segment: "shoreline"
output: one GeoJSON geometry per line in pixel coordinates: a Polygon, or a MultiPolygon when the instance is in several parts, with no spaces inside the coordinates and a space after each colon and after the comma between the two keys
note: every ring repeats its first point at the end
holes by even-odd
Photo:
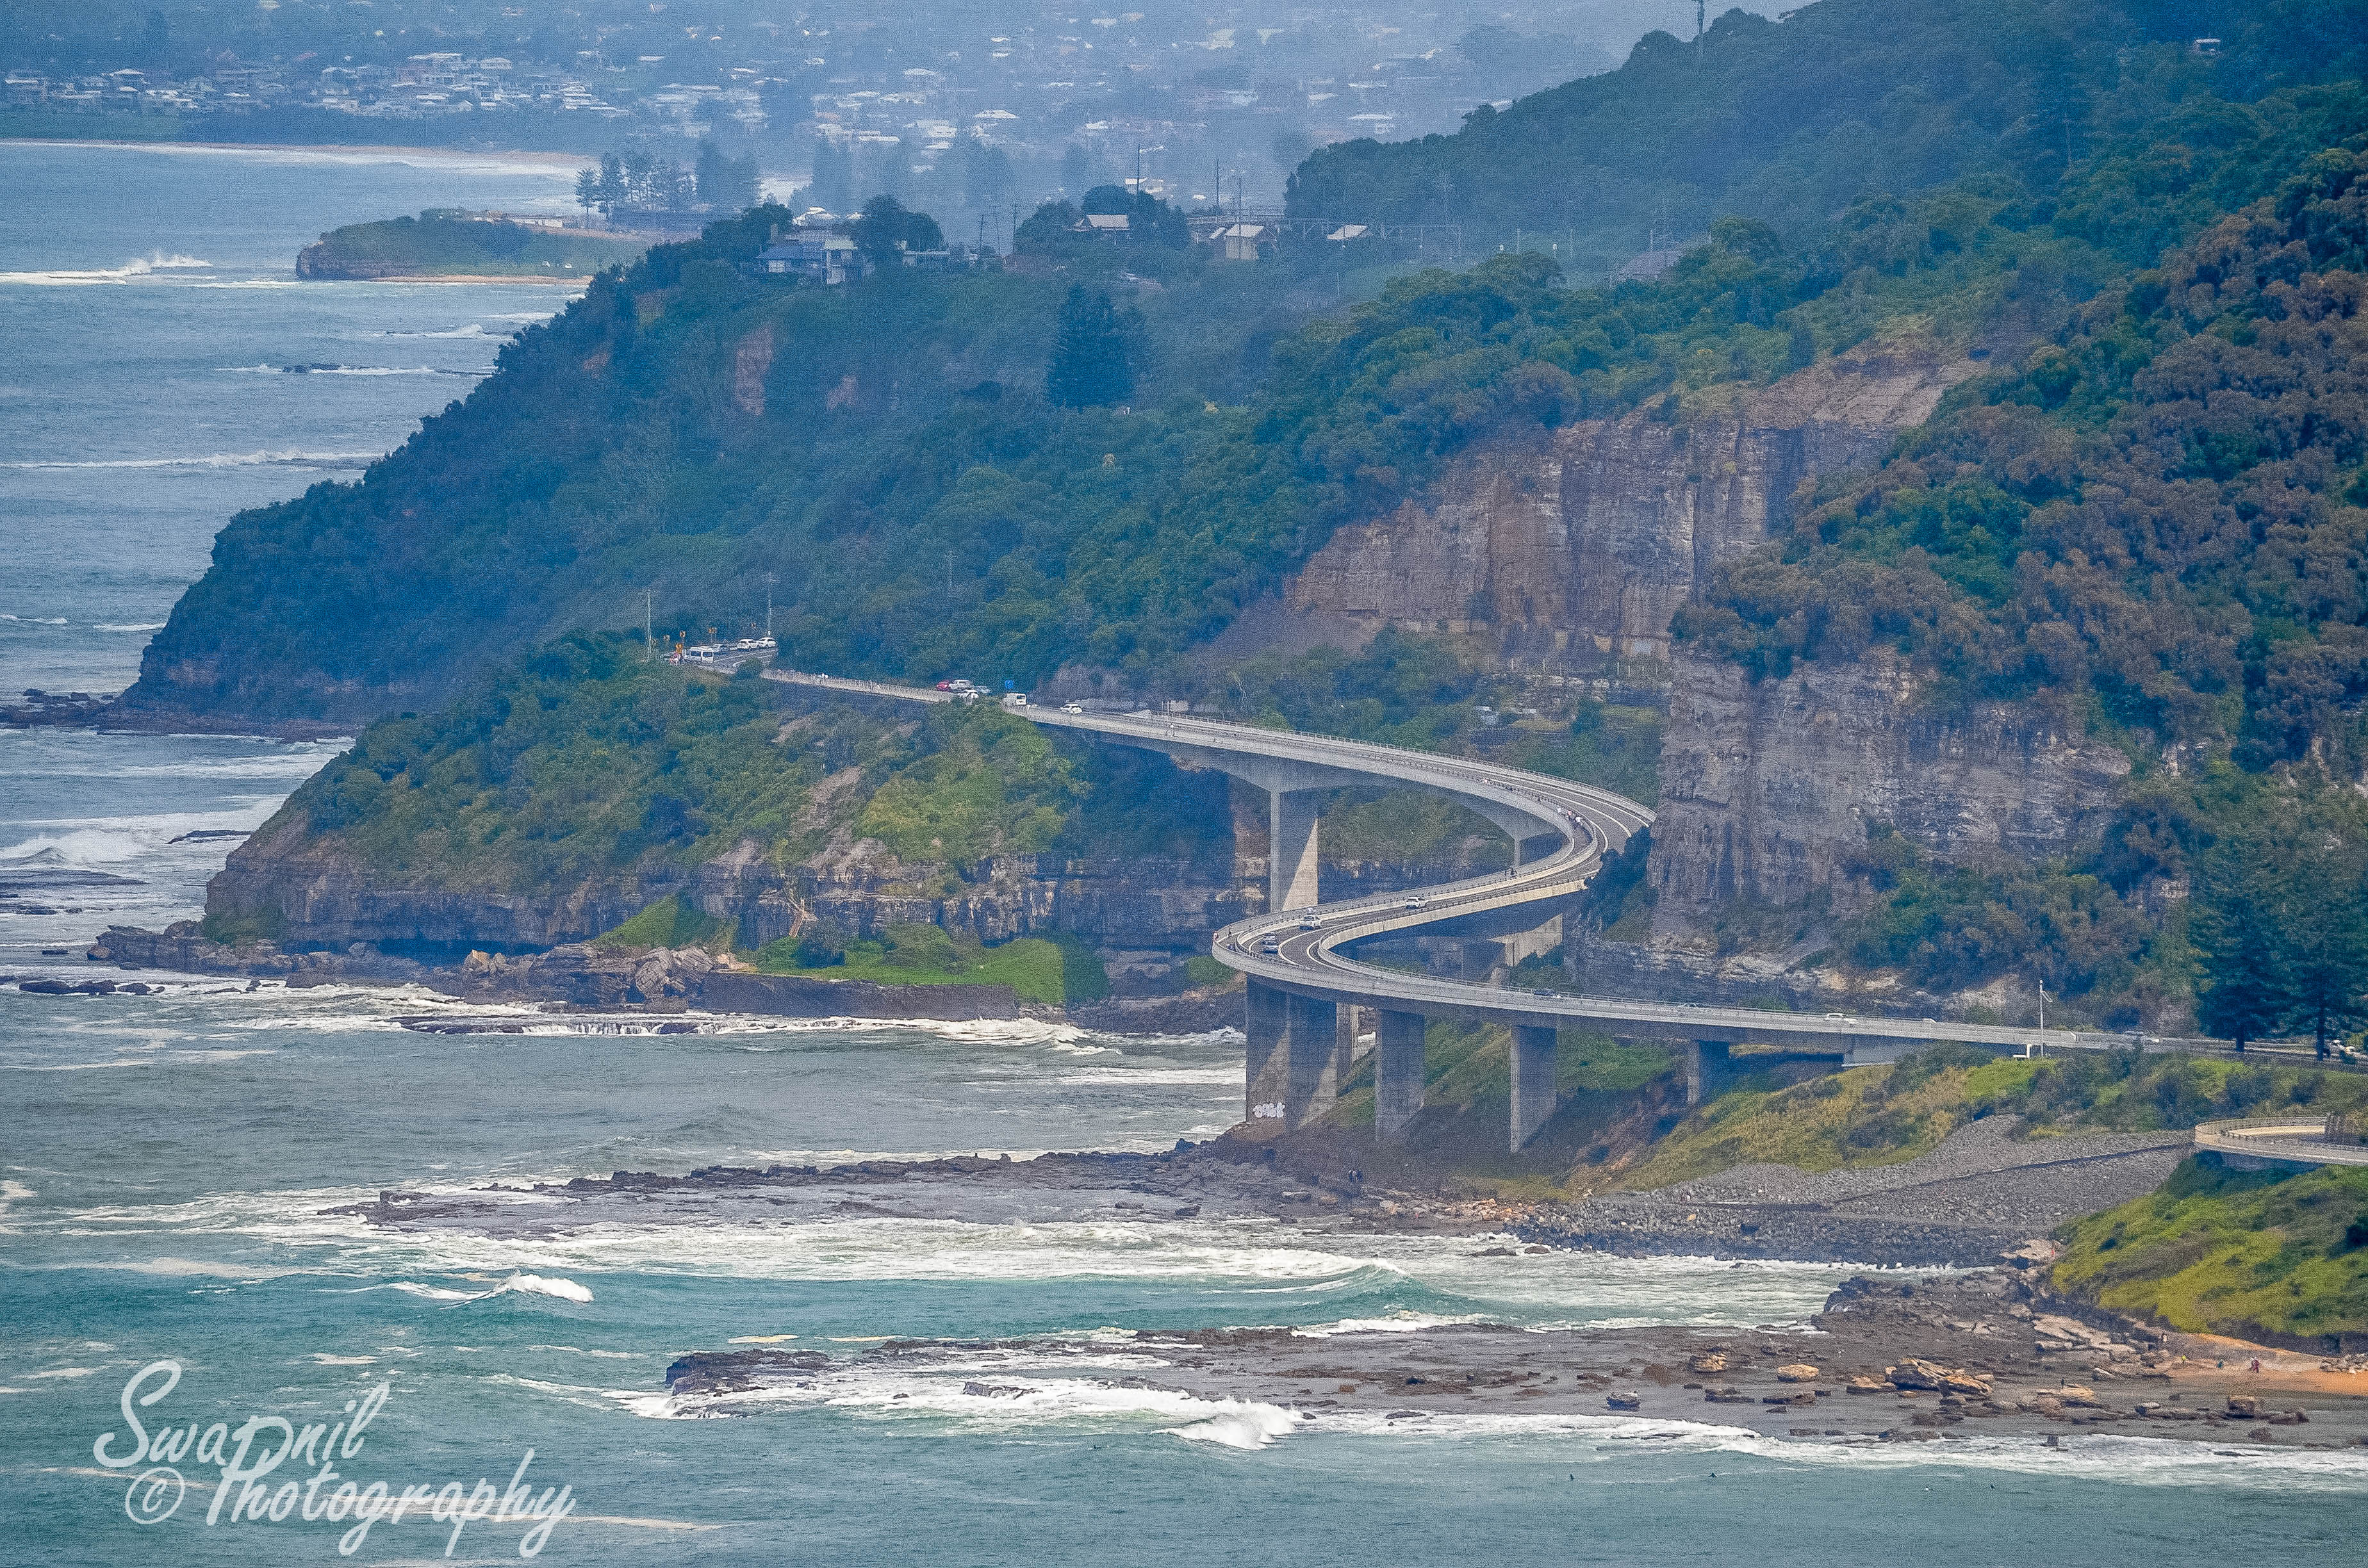
{"type": "MultiPolygon", "coordinates": [[[[1472,1322],[1406,1330],[1172,1327],[1134,1331],[1123,1376],[1094,1374],[1114,1351],[1108,1335],[1052,1335],[983,1341],[894,1340],[845,1358],[814,1349],[695,1348],[668,1368],[666,1392],[680,1409],[742,1415],[843,1372],[947,1373],[970,1398],[1020,1399],[1038,1391],[1048,1356],[1073,1361],[1071,1379],[1275,1408],[1298,1422],[1382,1419],[1394,1425],[1456,1414],[1621,1416],[1706,1423],[1770,1437],[1854,1445],[2014,1437],[2045,1441],[2095,1432],[2262,1449],[2368,1449],[2368,1370],[2225,1338],[2165,1332],[2050,1294],[2035,1263],[1944,1275],[1901,1272],[1848,1278],[1807,1324],[1553,1329],[1472,1322]],[[982,1351],[1026,1361],[1004,1381],[980,1365],[982,1351]]],[[[854,1218],[1032,1224],[1087,1221],[1151,1226],[1264,1219],[1313,1234],[1422,1234],[1482,1243],[1505,1234],[1506,1206],[1319,1190],[1224,1139],[1160,1155],[1053,1153],[1033,1158],[872,1159],[835,1166],[709,1167],[675,1177],[645,1172],[443,1194],[383,1191],[376,1201],[328,1210],[395,1233],[460,1230],[519,1238],[628,1221],[638,1227],[854,1218]]],[[[1474,1246],[1509,1273],[1556,1249],[1534,1244],[1474,1246]]]]}
{"type": "Polygon", "coordinates": [[[145,137],[103,138],[62,138],[0,134],[0,143],[85,149],[134,148],[151,150],[280,153],[294,153],[330,155],[359,154],[384,157],[422,157],[440,160],[540,164],[574,172],[598,161],[598,155],[531,151],[473,150],[373,143],[296,143],[216,142],[145,137]]]}

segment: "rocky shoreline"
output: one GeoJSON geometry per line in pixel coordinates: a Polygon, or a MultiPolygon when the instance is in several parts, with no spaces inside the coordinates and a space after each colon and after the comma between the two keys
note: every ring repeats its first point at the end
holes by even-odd
{"type": "Polygon", "coordinates": [[[674,1414],[760,1415],[795,1390],[827,1397],[833,1381],[853,1375],[938,1376],[966,1399],[1022,1402],[1051,1382],[1081,1379],[1109,1387],[1161,1391],[1234,1408],[1268,1407],[1315,1430],[1378,1424],[1414,1435],[1472,1415],[1625,1417],[1737,1429],[1769,1438],[1845,1446],[2034,1437],[2051,1449],[2084,1436],[2138,1436],[2215,1446],[2312,1449],[2368,1449],[2368,1373],[2284,1358],[2231,1362],[2227,1346],[2129,1325],[2109,1332],[2066,1315],[2027,1272],[1999,1268],[1945,1278],[1848,1278],[1807,1324],[1545,1331],[1484,1324],[1311,1335],[1287,1329],[1138,1330],[1117,1356],[1109,1338],[973,1342],[892,1341],[850,1356],[773,1346],[689,1352],[668,1367],[666,1387],[674,1414]]]}
{"type": "MultiPolygon", "coordinates": [[[[1239,991],[1108,999],[1060,1007],[1021,1003],[1008,986],[998,984],[890,984],[808,974],[769,975],[696,949],[629,950],[576,943],[518,957],[473,950],[459,964],[431,965],[357,942],[343,952],[287,952],[268,940],[230,947],[206,939],[199,922],[184,920],[161,932],[113,926],[85,950],[88,960],[124,969],[283,980],[291,984],[421,985],[466,1002],[542,1005],[566,1011],[681,1013],[694,1009],[746,1016],[951,1020],[1042,1018],[1112,1034],[1175,1035],[1240,1027],[1239,991]]],[[[94,991],[105,982],[43,982],[43,991],[94,991]]]]}

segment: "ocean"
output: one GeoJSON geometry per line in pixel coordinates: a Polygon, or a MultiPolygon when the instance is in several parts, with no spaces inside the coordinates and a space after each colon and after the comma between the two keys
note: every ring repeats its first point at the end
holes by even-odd
{"type": "MultiPolygon", "coordinates": [[[[1159,1149],[1222,1129],[1238,1108],[1239,1038],[1117,1039],[1045,1024],[846,1025],[708,1018],[695,1034],[427,1034],[397,1020],[450,1006],[427,994],[113,973],[158,985],[150,995],[54,996],[0,990],[0,1561],[28,1563],[330,1562],[508,1561],[832,1564],[1585,1562],[1961,1563],[2353,1560],[2367,1515],[2368,1462],[2344,1455],[2213,1449],[2117,1436],[1850,1448],[1764,1439],[1704,1419],[1486,1415],[1392,1424],[1165,1395],[1130,1330],[1286,1325],[1307,1333],[1480,1320],[1541,1326],[1794,1323],[1815,1312],[1845,1268],[1490,1251],[1473,1237],[1316,1235],[1269,1221],[917,1220],[874,1213],[523,1234],[380,1232],[341,1209],[393,1189],[436,1195],[632,1170],[1056,1149],[1159,1149]],[[356,1486],[567,1489],[568,1512],[539,1540],[529,1520],[379,1519],[367,1532],[290,1493],[281,1517],[211,1522],[204,1428],[345,1426],[334,1464],[356,1486]],[[834,1358],[811,1390],[722,1417],[665,1397],[669,1361],[741,1340],[821,1350],[834,1358]],[[903,1369],[861,1359],[885,1339],[1024,1342],[965,1354],[1024,1396],[967,1392],[962,1358],[903,1369]],[[1081,1356],[1031,1352],[1049,1335],[1097,1347],[1081,1356]]],[[[528,160],[0,144],[13,207],[1,230],[0,688],[116,689],[231,512],[354,475],[485,369],[506,332],[565,304],[555,290],[291,282],[293,249],[332,225],[435,205],[561,206],[566,171],[528,160]]],[[[193,917],[221,858],[338,744],[0,730],[0,974],[85,978],[80,949],[103,926],[193,917]]]]}

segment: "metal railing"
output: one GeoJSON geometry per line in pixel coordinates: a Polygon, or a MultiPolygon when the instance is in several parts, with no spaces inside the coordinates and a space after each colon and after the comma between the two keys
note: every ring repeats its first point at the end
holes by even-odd
{"type": "Polygon", "coordinates": [[[2342,1127],[2343,1118],[2301,1119],[2292,1117],[2218,1120],[2199,1124],[2194,1130],[2194,1147],[2202,1151],[2317,1165],[2368,1166],[2368,1148],[2356,1142],[2338,1142],[2348,1137],[2342,1127]]]}

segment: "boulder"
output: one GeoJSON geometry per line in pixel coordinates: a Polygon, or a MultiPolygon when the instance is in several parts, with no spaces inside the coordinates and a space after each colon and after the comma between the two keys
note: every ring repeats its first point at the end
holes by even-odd
{"type": "Polygon", "coordinates": [[[2260,1415],[2263,1403],[2257,1395],[2233,1394],[2227,1397],[2226,1411],[2229,1415],[2246,1418],[2254,1418],[2260,1415]]]}
{"type": "Polygon", "coordinates": [[[1813,1365],[1805,1363],[1791,1363],[1778,1366],[1777,1376],[1780,1382],[1796,1383],[1816,1381],[1821,1375],[1819,1369],[1813,1365]]]}
{"type": "Polygon", "coordinates": [[[1634,1412],[1641,1410],[1641,1395],[1634,1392],[1612,1392],[1606,1397],[1606,1405],[1610,1410],[1621,1412],[1634,1412]]]}
{"type": "Polygon", "coordinates": [[[1896,1388],[1986,1395],[1991,1392],[1992,1383],[1978,1374],[1964,1369],[1952,1369],[1918,1358],[1909,1358],[1885,1372],[1890,1382],[1896,1388]]]}
{"type": "Polygon", "coordinates": [[[1731,1361],[1725,1351],[1710,1351],[1692,1356],[1688,1364],[1690,1371],[1701,1374],[1714,1374],[1728,1371],[1731,1361]]]}

